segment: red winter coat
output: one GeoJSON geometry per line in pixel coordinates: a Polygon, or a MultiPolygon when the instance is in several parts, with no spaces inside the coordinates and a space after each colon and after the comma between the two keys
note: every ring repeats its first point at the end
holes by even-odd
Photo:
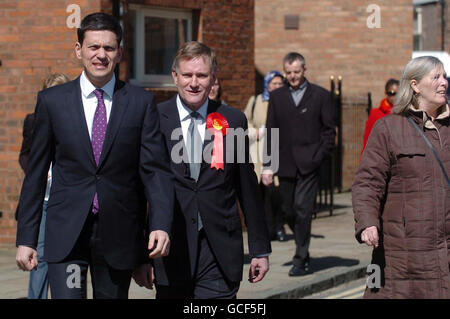
{"type": "Polygon", "coordinates": [[[366,122],[364,134],[363,145],[362,153],[363,152],[366,146],[368,139],[369,136],[373,126],[377,120],[389,114],[391,114],[392,105],[388,102],[386,98],[384,98],[381,102],[379,107],[371,110],[368,118],[366,122]]]}

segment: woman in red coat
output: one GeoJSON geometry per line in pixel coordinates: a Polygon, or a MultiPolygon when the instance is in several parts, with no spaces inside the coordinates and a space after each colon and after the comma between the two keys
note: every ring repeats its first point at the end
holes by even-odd
{"type": "Polygon", "coordinates": [[[373,126],[377,120],[391,113],[391,110],[393,106],[395,96],[397,93],[399,85],[399,81],[394,79],[389,79],[386,83],[385,88],[385,92],[386,96],[381,102],[379,107],[371,110],[368,119],[367,119],[365,127],[362,153],[365,148],[371,131],[373,126]]]}

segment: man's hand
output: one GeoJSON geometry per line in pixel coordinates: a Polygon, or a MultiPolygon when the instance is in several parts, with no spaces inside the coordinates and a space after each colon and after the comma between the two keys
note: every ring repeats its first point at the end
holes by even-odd
{"type": "Polygon", "coordinates": [[[364,230],[361,234],[361,240],[367,244],[368,246],[372,246],[377,249],[378,245],[379,238],[378,234],[378,230],[376,226],[371,226],[364,229],[364,230]]]}
{"type": "Polygon", "coordinates": [[[30,247],[20,245],[17,250],[16,259],[16,263],[19,268],[20,269],[24,271],[30,271],[37,268],[38,265],[37,254],[36,250],[30,247]]]}
{"type": "Polygon", "coordinates": [[[151,252],[149,255],[150,258],[157,258],[161,257],[166,256],[169,254],[170,248],[170,242],[169,235],[164,231],[159,230],[155,230],[150,233],[149,237],[149,241],[148,248],[151,252]]]}
{"type": "Polygon", "coordinates": [[[142,287],[143,286],[147,288],[147,289],[151,289],[153,288],[154,276],[154,270],[151,264],[143,264],[136,268],[133,272],[132,277],[138,286],[142,287]]]}
{"type": "Polygon", "coordinates": [[[269,261],[268,256],[266,257],[262,257],[258,258],[256,257],[252,258],[249,271],[249,282],[251,283],[255,283],[262,280],[267,272],[269,271],[269,261]]]}
{"type": "Polygon", "coordinates": [[[261,175],[262,181],[265,186],[268,186],[272,184],[273,182],[273,173],[269,172],[263,172],[261,175]]]}

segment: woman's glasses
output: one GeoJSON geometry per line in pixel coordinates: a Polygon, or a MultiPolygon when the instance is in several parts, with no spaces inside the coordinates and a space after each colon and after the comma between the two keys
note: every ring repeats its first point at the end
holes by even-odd
{"type": "Polygon", "coordinates": [[[396,91],[392,90],[390,91],[388,91],[387,94],[389,96],[394,96],[398,93],[396,91]]]}

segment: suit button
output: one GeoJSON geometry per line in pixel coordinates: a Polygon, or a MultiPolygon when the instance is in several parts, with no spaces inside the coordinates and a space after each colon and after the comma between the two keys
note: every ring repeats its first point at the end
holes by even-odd
{"type": "Polygon", "coordinates": [[[95,177],[97,181],[101,179],[101,176],[100,175],[96,175],[95,177]]]}
{"type": "Polygon", "coordinates": [[[193,224],[196,224],[196,220],[197,219],[193,218],[191,220],[193,224]]]}

